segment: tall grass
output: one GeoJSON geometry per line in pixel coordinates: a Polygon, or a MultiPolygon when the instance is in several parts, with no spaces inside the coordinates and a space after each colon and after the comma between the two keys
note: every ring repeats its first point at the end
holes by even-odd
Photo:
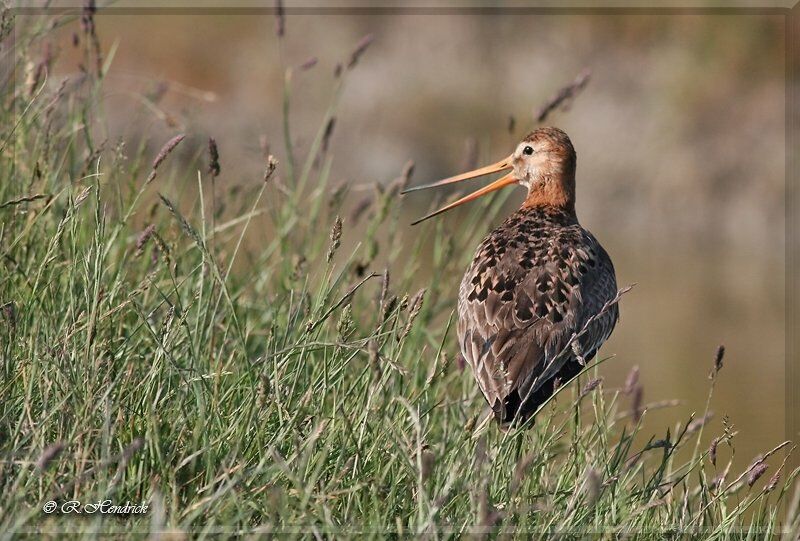
{"type": "MultiPolygon", "coordinates": [[[[370,40],[363,40],[338,72],[329,108],[307,153],[292,148],[289,124],[293,79],[287,67],[284,98],[285,152],[252,166],[252,181],[238,189],[225,183],[224,140],[206,160],[207,133],[130,146],[99,137],[106,130],[98,99],[110,62],[99,50],[91,9],[82,15],[87,60],[84,75],[62,83],[49,76],[54,59],[39,56],[51,20],[40,19],[23,28],[2,27],[6,44],[13,28],[15,47],[2,49],[8,69],[2,92],[0,211],[0,349],[3,358],[0,379],[0,537],[26,532],[52,533],[253,534],[273,532],[335,536],[346,533],[394,534],[529,533],[576,534],[697,533],[714,540],[742,532],[752,539],[779,532],[794,540],[800,532],[797,496],[788,501],[798,471],[784,471],[786,443],[764,442],[767,453],[742,472],[730,470],[736,432],[729,425],[708,450],[698,444],[704,419],[686,419],[669,428],[650,427],[635,376],[624,389],[605,388],[596,366],[570,384],[539,413],[534,429],[504,432],[483,421],[484,404],[470,375],[457,358],[453,328],[456,281],[501,200],[486,201],[482,211],[468,214],[455,234],[446,233],[439,222],[411,231],[399,217],[399,189],[409,181],[411,166],[369,195],[329,184],[334,161],[326,151],[340,97],[370,40]],[[106,501],[150,504],[148,514],[124,516],[44,514],[45,501],[106,501]],[[413,287],[423,269],[427,288],[413,287]]],[[[713,384],[726,375],[715,367],[713,384]]]]}

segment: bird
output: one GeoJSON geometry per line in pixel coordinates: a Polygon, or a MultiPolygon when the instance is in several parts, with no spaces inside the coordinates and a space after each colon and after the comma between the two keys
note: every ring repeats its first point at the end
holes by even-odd
{"type": "Polygon", "coordinates": [[[560,386],[579,374],[611,334],[619,318],[617,282],[613,262],[598,240],[579,223],[575,210],[576,174],[576,152],[570,139],[563,130],[553,127],[542,127],[531,132],[517,145],[512,154],[496,163],[436,182],[407,189],[405,193],[459,182],[503,171],[509,172],[495,181],[414,222],[418,223],[506,186],[517,185],[527,188],[527,196],[519,209],[505,220],[480,243],[459,287],[457,332],[461,353],[471,368],[477,384],[501,426],[523,426],[560,386]]]}

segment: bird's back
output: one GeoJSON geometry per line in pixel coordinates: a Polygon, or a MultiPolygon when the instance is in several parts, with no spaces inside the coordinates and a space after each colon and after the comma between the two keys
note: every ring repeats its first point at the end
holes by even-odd
{"type": "Polygon", "coordinates": [[[462,353],[472,368],[481,390],[500,421],[505,423],[525,420],[552,394],[556,385],[575,376],[611,333],[618,318],[617,304],[602,309],[617,293],[614,267],[608,255],[596,239],[579,225],[573,214],[554,207],[523,207],[489,235],[478,248],[474,259],[461,282],[458,307],[459,315],[458,335],[462,353]],[[582,332],[575,347],[569,343],[574,334],[582,332]]]}

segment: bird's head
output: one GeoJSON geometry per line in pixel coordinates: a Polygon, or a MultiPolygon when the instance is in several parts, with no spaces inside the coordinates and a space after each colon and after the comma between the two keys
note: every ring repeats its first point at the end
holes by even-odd
{"type": "Polygon", "coordinates": [[[574,213],[576,154],[569,137],[560,128],[547,127],[534,130],[518,144],[511,155],[493,164],[430,184],[407,189],[403,193],[450,184],[506,170],[507,174],[484,187],[414,222],[415,224],[506,186],[518,184],[527,188],[528,194],[522,207],[550,206],[562,208],[574,213]]]}

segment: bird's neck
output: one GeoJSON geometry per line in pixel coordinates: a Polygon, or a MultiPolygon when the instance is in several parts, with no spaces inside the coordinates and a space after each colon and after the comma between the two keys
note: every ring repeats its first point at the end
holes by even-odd
{"type": "Polygon", "coordinates": [[[543,178],[531,185],[526,198],[522,205],[523,209],[554,209],[575,217],[575,178],[574,171],[571,172],[558,172],[547,178],[543,178]]]}

